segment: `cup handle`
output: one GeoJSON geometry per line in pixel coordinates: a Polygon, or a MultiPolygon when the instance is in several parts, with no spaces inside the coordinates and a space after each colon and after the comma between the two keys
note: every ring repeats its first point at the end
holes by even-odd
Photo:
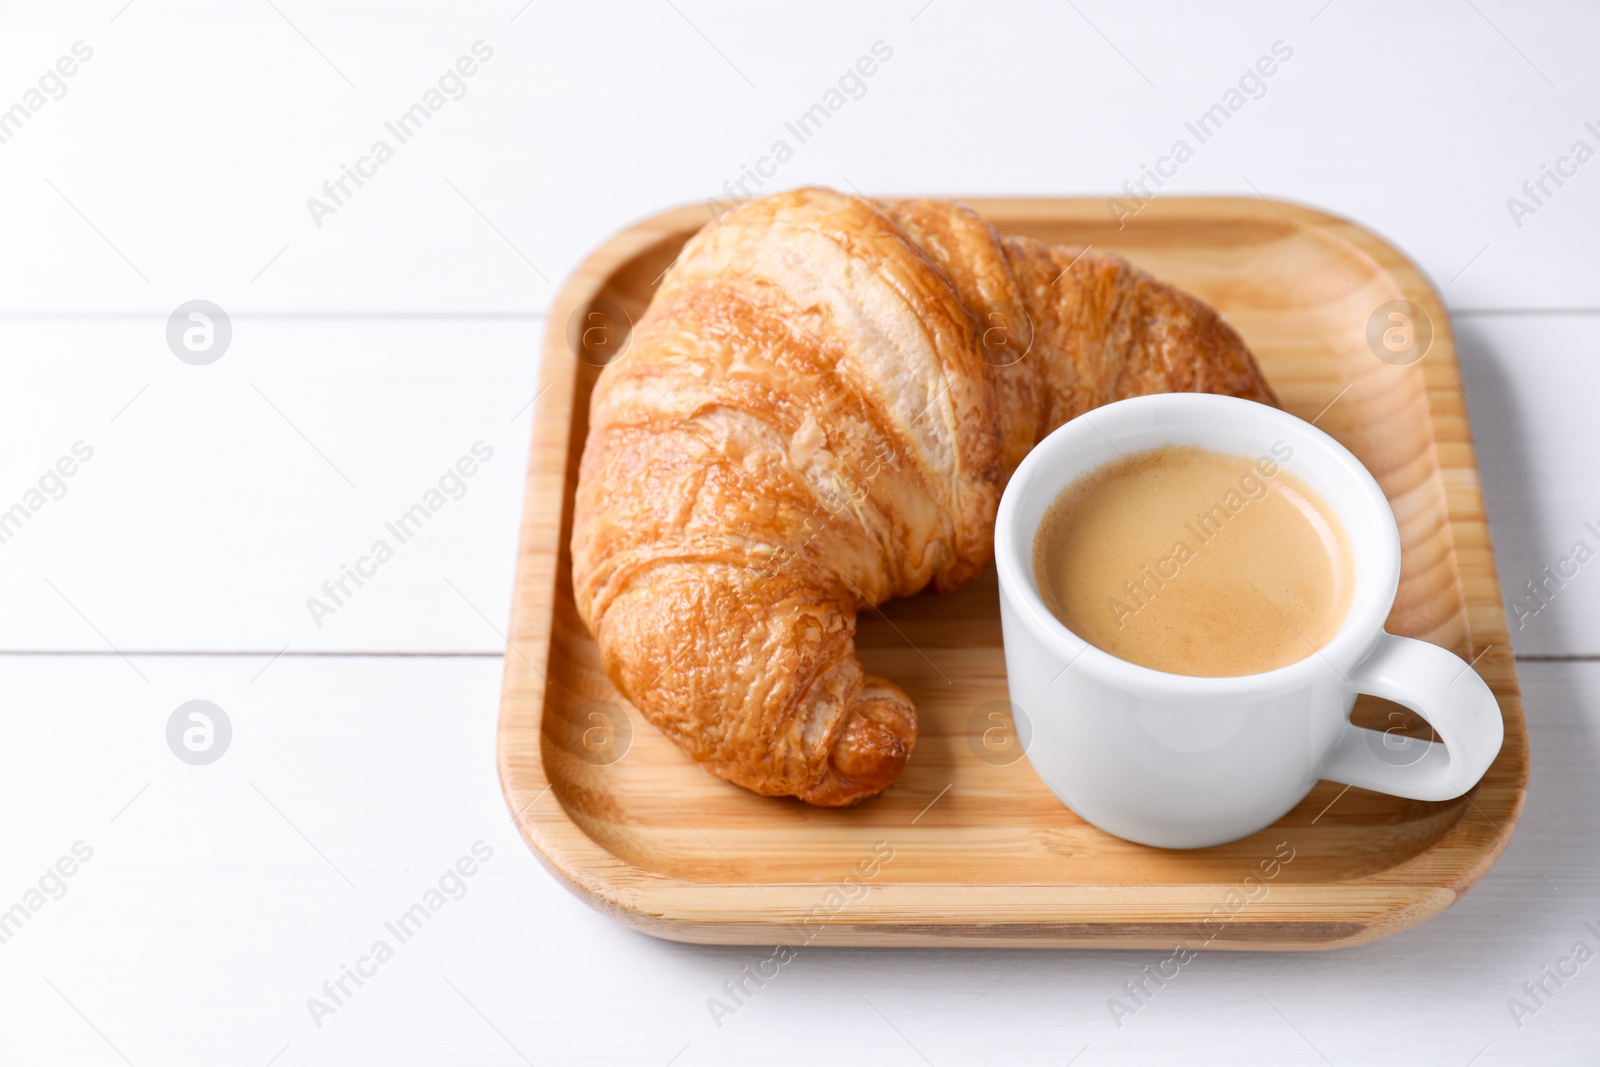
{"type": "Polygon", "coordinates": [[[1445,801],[1462,795],[1479,781],[1499,752],[1505,734],[1500,710],[1491,689],[1467,663],[1444,649],[1424,641],[1383,633],[1373,651],[1357,666],[1349,680],[1349,689],[1395,701],[1424,717],[1443,741],[1435,742],[1344,724],[1334,747],[1319,768],[1320,778],[1416,800],[1445,801]]]}

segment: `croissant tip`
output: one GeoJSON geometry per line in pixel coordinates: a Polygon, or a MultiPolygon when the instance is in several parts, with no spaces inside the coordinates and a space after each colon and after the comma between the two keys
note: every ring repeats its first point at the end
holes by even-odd
{"type": "Polygon", "coordinates": [[[848,713],[849,718],[831,750],[823,779],[801,796],[808,803],[821,806],[849,806],[880,793],[898,779],[908,760],[918,734],[915,710],[909,699],[898,688],[874,678],[868,682],[861,696],[848,713]]]}

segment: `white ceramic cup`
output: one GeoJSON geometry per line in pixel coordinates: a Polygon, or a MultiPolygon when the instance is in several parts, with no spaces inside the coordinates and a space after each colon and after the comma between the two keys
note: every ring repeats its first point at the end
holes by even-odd
{"type": "Polygon", "coordinates": [[[1460,796],[1481,778],[1501,748],[1504,727],[1493,693],[1466,662],[1433,644],[1385,633],[1384,624],[1398,590],[1401,544],[1394,515],[1374,478],[1349,451],[1316,427],[1277,409],[1241,399],[1207,394],[1163,394],[1120,401],[1091,411],[1057,429],[1027,455],[1003,493],[995,531],[1006,669],[1019,738],[1033,767],[1054,793],[1078,815],[1109,833],[1144,844],[1172,848],[1206,847],[1246,836],[1277,821],[1323,778],[1418,800],[1439,801],[1460,796]],[[1305,658],[1272,671],[1237,677],[1187,677],[1128,663],[1083,641],[1052,614],[1038,590],[1033,563],[1034,539],[1047,509],[1071,482],[1123,456],[1167,445],[1188,445],[1253,459],[1291,453],[1280,465],[1317,491],[1344,526],[1356,564],[1355,589],[1346,619],[1331,641],[1305,658]],[[1406,706],[1427,719],[1442,743],[1356,727],[1348,719],[1358,693],[1374,694],[1406,706]]]}

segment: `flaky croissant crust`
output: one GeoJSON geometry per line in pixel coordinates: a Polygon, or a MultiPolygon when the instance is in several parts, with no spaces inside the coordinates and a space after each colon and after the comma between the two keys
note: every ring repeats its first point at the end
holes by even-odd
{"type": "Polygon", "coordinates": [[[694,236],[662,281],[625,354],[603,370],[591,399],[590,429],[580,469],[572,547],[574,594],[610,678],[643,714],[706,768],[754,791],[826,805],[847,805],[886,788],[900,773],[918,734],[913,703],[894,683],[864,673],[853,648],[856,614],[894,596],[955,588],[988,562],[998,498],[1010,474],[1036,441],[1076,414],[1123,397],[1167,391],[1217,392],[1276,402],[1243,341],[1208,306],[1109,255],[1000,235],[964,205],[934,200],[874,201],[806,187],[748,203],[694,236]]]}

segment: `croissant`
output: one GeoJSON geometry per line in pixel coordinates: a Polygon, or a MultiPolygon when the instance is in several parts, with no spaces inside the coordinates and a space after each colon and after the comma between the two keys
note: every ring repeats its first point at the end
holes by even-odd
{"type": "Polygon", "coordinates": [[[998,234],[968,207],[939,200],[877,201],[806,187],[752,201],[699,231],[665,275],[626,352],[602,371],[593,393],[571,541],[574,596],[612,682],[653,723],[707,769],[762,795],[793,795],[814,805],[845,806],[881,791],[898,777],[918,736],[914,703],[892,682],[865,673],[853,649],[857,613],[896,596],[957,587],[989,561],[998,500],[1007,479],[1034,443],[1074,415],[1119,398],[1166,391],[1220,392],[1275,404],[1274,395],[1240,337],[1209,307],[1111,255],[998,234]]]}

